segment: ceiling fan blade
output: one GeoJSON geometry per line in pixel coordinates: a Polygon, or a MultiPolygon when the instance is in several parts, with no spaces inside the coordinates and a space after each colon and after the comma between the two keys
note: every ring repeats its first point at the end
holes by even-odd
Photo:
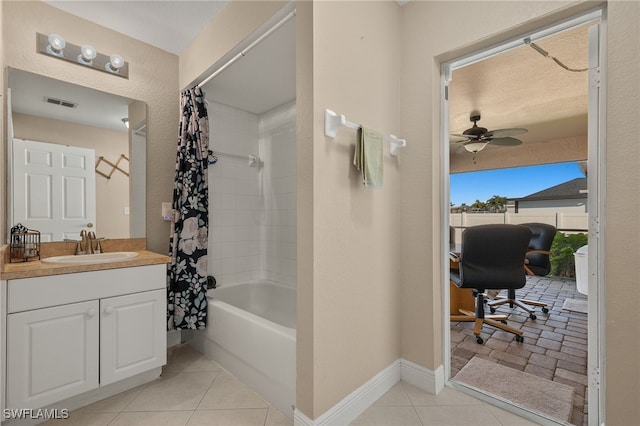
{"type": "Polygon", "coordinates": [[[468,139],[473,137],[474,136],[462,134],[450,134],[450,136],[452,136],[468,139]]]}
{"type": "Polygon", "coordinates": [[[520,145],[523,143],[521,140],[511,137],[500,137],[498,138],[494,138],[490,140],[490,144],[492,145],[501,146],[513,146],[520,145]]]}
{"type": "Polygon", "coordinates": [[[509,128],[505,129],[500,129],[492,130],[482,135],[488,138],[501,138],[514,136],[522,134],[527,132],[529,130],[522,128],[509,128]]]}

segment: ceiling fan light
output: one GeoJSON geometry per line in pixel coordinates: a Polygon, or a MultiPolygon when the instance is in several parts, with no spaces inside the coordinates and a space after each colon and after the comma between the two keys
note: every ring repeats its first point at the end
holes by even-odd
{"type": "Polygon", "coordinates": [[[464,144],[464,148],[469,152],[474,153],[474,154],[481,151],[485,148],[488,143],[489,142],[483,142],[477,141],[479,142],[469,142],[464,144]]]}

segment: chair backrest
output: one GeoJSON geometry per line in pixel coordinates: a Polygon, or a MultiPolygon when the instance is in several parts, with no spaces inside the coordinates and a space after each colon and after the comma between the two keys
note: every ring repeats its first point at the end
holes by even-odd
{"type": "Polygon", "coordinates": [[[515,289],[522,288],[526,283],[526,276],[524,266],[524,261],[531,234],[531,230],[527,227],[519,225],[497,224],[469,227],[462,234],[462,249],[460,263],[460,287],[482,290],[489,289],[515,289]]]}
{"type": "MultiPolygon", "coordinates": [[[[541,223],[526,223],[521,225],[531,228],[532,236],[529,245],[528,250],[538,250],[549,251],[553,242],[556,232],[556,228],[552,225],[541,223]]],[[[540,253],[532,253],[525,256],[528,261],[527,267],[537,276],[545,276],[549,274],[551,270],[550,258],[548,254],[540,253]]]]}
{"type": "Polygon", "coordinates": [[[454,251],[456,246],[455,241],[455,228],[452,226],[450,226],[449,229],[449,239],[450,245],[449,243],[450,249],[450,251],[454,251]]]}

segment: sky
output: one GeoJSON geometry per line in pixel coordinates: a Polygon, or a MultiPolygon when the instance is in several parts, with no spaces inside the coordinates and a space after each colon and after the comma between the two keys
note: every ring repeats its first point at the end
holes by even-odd
{"type": "Polygon", "coordinates": [[[464,203],[471,205],[477,200],[484,202],[496,195],[509,198],[520,198],[579,177],[584,177],[576,162],[563,163],[473,172],[458,173],[450,175],[450,200],[456,207],[464,203]]]}

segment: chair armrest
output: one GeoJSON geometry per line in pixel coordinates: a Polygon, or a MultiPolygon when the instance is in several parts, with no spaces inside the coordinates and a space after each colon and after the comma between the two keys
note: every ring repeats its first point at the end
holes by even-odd
{"type": "Polygon", "coordinates": [[[541,254],[550,255],[550,251],[546,250],[541,250],[535,249],[537,250],[530,250],[526,252],[525,256],[532,254],[541,254]]]}

